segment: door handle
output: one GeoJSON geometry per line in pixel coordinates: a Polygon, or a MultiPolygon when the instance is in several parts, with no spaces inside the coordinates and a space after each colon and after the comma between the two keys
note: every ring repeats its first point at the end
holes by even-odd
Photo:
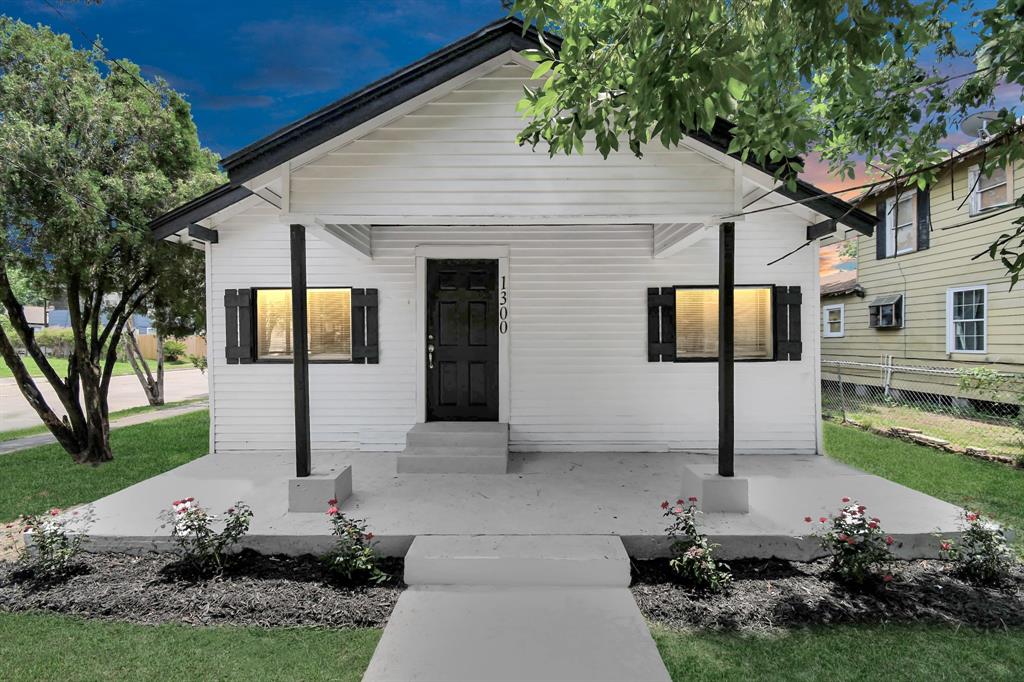
{"type": "Polygon", "coordinates": [[[435,349],[434,345],[432,343],[427,345],[428,357],[428,369],[434,369],[433,362],[433,353],[435,349]]]}

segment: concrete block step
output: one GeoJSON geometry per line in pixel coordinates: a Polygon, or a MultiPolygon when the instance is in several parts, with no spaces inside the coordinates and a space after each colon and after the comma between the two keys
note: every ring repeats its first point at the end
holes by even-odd
{"type": "Polygon", "coordinates": [[[473,454],[453,454],[451,448],[442,448],[441,451],[448,454],[425,454],[421,451],[413,450],[413,454],[401,453],[397,459],[397,474],[503,474],[507,473],[508,459],[507,451],[496,450],[491,453],[484,453],[478,450],[472,450],[473,454]]]}
{"type": "Polygon", "coordinates": [[[508,449],[508,427],[507,423],[487,422],[431,422],[416,425],[407,432],[407,447],[435,447],[444,446],[467,447],[500,447],[508,449]]]}
{"type": "Polygon", "coordinates": [[[409,585],[565,586],[580,587],[627,587],[630,582],[630,563],[621,540],[615,536],[583,535],[486,535],[464,536],[421,535],[415,538],[405,558],[405,582],[409,585]]]}

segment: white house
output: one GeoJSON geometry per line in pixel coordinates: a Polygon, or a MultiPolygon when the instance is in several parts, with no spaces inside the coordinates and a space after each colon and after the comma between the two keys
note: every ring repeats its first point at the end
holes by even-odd
{"type": "Polygon", "coordinates": [[[211,451],[295,451],[301,477],[318,450],[402,450],[411,445],[398,467],[407,471],[503,471],[506,451],[720,451],[743,453],[821,453],[819,402],[819,294],[817,248],[798,248],[841,224],[870,235],[875,218],[802,182],[794,192],[773,182],[770,169],[728,155],[729,126],[724,122],[672,149],[650,146],[639,160],[627,151],[603,159],[597,152],[551,158],[514,142],[523,122],[514,109],[533,66],[518,53],[536,45],[536,35],[512,19],[495,23],[225,158],[229,183],[153,221],[154,235],[206,249],[211,451]],[[727,311],[734,277],[734,332],[719,339],[719,286],[727,311]],[[471,456],[470,446],[493,459],[475,468],[454,455],[471,456]],[[291,291],[305,289],[308,306],[292,306],[291,291]],[[293,345],[295,334],[308,336],[307,344],[293,345]]]}

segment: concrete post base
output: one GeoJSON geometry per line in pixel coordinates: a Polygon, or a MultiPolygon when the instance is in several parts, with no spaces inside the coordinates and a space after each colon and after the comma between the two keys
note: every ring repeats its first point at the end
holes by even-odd
{"type": "Polygon", "coordinates": [[[700,510],[706,513],[749,513],[749,479],[741,477],[721,477],[712,466],[686,466],[683,474],[682,499],[695,495],[698,499],[697,505],[700,510]]]}
{"type": "Polygon", "coordinates": [[[288,482],[289,512],[327,512],[329,499],[336,499],[339,505],[353,493],[351,466],[314,469],[309,477],[293,477],[288,482]]]}

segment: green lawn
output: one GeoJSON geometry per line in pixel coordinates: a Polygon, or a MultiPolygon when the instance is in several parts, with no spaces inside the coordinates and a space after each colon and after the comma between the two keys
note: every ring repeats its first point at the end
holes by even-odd
{"type": "Polygon", "coordinates": [[[65,507],[92,501],[185,463],[208,452],[208,410],[114,430],[110,437],[115,460],[97,467],[76,465],[58,444],[48,445],[0,456],[0,521],[10,520],[22,513],[35,513],[51,507],[65,507]]]}
{"type": "MultiPolygon", "coordinates": [[[[50,358],[49,362],[53,368],[62,378],[66,376],[68,364],[66,358],[50,358]]],[[[43,376],[34,360],[26,355],[21,358],[32,377],[39,377],[43,376]]],[[[126,362],[117,362],[112,373],[116,376],[134,374],[131,365],[126,362]]],[[[171,370],[192,368],[192,364],[188,360],[180,359],[173,362],[165,362],[165,370],[171,370]]],[[[9,378],[14,376],[4,360],[0,359],[0,378],[9,378]]],[[[155,371],[155,366],[151,366],[151,370],[155,371]]]]}
{"type": "Polygon", "coordinates": [[[987,462],[894,439],[879,436],[856,429],[825,422],[824,427],[825,448],[831,457],[865,471],[875,474],[957,505],[979,511],[1018,531],[1018,535],[1024,535],[1024,470],[1001,464],[987,462]]]}
{"type": "MultiPolygon", "coordinates": [[[[158,407],[155,407],[147,405],[130,408],[113,412],[109,416],[110,420],[142,413],[155,412],[178,407],[207,399],[202,397],[168,403],[158,407]]],[[[0,442],[7,441],[48,432],[47,427],[41,424],[36,426],[0,432],[0,442]]]]}
{"type": "Polygon", "coordinates": [[[1024,669],[1024,631],[983,632],[945,627],[836,626],[825,629],[798,630],[770,636],[753,636],[702,631],[678,632],[655,628],[653,634],[673,681],[734,680],[746,682],[761,680],[828,680],[832,682],[884,680],[1019,680],[1024,669]]]}
{"type": "Polygon", "coordinates": [[[30,614],[0,614],[0,663],[5,681],[60,680],[69,682],[79,680],[304,680],[359,681],[381,634],[375,629],[336,630],[219,627],[201,628],[174,625],[144,626],[81,620],[68,617],[30,614]]]}

